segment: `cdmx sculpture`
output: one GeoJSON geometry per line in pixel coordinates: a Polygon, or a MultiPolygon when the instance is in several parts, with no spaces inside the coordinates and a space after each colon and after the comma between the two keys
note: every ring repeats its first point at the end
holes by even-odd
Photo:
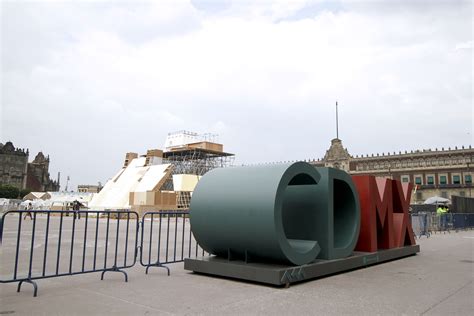
{"type": "Polygon", "coordinates": [[[201,247],[213,256],[185,260],[185,269],[203,273],[281,285],[304,280],[415,254],[420,249],[415,243],[408,212],[412,186],[395,180],[370,176],[352,176],[341,170],[329,168],[316,168],[304,162],[297,163],[215,169],[207,173],[200,181],[194,191],[190,209],[190,219],[193,235],[201,247]]]}

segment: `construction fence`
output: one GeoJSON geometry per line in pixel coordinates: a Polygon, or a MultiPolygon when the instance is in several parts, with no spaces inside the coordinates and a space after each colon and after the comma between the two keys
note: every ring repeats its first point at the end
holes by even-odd
{"type": "Polygon", "coordinates": [[[452,196],[451,197],[452,201],[452,205],[451,208],[454,212],[465,213],[469,213],[474,214],[474,198],[470,197],[452,196]]]}

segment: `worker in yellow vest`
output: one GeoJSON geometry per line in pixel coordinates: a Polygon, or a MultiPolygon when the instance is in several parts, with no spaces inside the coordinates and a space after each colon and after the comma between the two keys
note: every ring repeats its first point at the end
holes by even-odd
{"type": "Polygon", "coordinates": [[[447,208],[441,205],[439,205],[436,212],[437,212],[437,216],[439,217],[439,220],[440,230],[446,231],[447,222],[446,224],[447,216],[447,208]]]}
{"type": "Polygon", "coordinates": [[[447,212],[445,208],[443,207],[445,206],[439,205],[437,209],[437,215],[445,214],[447,212]]]}

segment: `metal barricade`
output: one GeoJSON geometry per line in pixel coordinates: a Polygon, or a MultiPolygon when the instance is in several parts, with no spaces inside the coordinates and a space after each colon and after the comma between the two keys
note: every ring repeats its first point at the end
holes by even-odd
{"type": "Polygon", "coordinates": [[[467,216],[468,218],[467,214],[453,214],[453,228],[457,230],[464,229],[466,226],[467,216]]]}
{"type": "Polygon", "coordinates": [[[137,255],[139,220],[137,213],[128,211],[81,211],[73,214],[82,215],[82,220],[77,216],[69,216],[70,211],[23,211],[8,211],[1,217],[0,230],[0,239],[2,255],[2,264],[0,270],[0,283],[18,282],[17,292],[19,292],[23,283],[31,283],[34,289],[34,296],[37,296],[37,285],[34,280],[96,272],[102,272],[101,281],[106,271],[124,273],[126,283],[128,279],[127,273],[123,269],[131,267],[135,265],[137,255]]]}
{"type": "Polygon", "coordinates": [[[431,220],[430,231],[434,232],[435,233],[439,232],[443,230],[443,225],[444,223],[441,216],[436,213],[431,213],[430,216],[431,220]]]}
{"type": "Polygon", "coordinates": [[[415,238],[419,235],[420,229],[420,224],[418,218],[418,213],[410,213],[410,219],[413,233],[415,237],[415,238]]]}
{"type": "Polygon", "coordinates": [[[431,217],[430,231],[434,232],[438,232],[449,233],[453,230],[456,231],[470,229],[474,229],[474,213],[449,213],[443,214],[431,213],[430,219],[431,217]]]}
{"type": "Polygon", "coordinates": [[[414,230],[416,226],[417,229],[415,235],[417,235],[419,239],[422,236],[430,237],[430,230],[429,230],[431,218],[427,212],[418,212],[417,214],[412,217],[412,222],[414,230]]]}
{"type": "Polygon", "coordinates": [[[473,229],[474,227],[474,213],[469,213],[466,222],[466,226],[471,229],[473,229]]]}
{"type": "Polygon", "coordinates": [[[437,232],[450,233],[452,228],[452,214],[450,213],[439,214],[433,213],[432,215],[432,219],[435,223],[434,231],[437,232]]]}
{"type": "Polygon", "coordinates": [[[447,232],[474,229],[474,213],[456,213],[438,214],[434,212],[420,212],[411,214],[411,219],[413,231],[415,236],[421,238],[422,235],[429,237],[433,233],[441,232],[445,233],[447,232]]]}
{"type": "MultiPolygon", "coordinates": [[[[0,217],[0,239],[2,262],[0,269],[0,283],[18,282],[17,292],[19,292],[23,283],[31,283],[34,289],[34,296],[37,296],[37,284],[34,280],[96,272],[102,272],[101,281],[106,272],[122,272],[128,282],[128,276],[124,269],[133,267],[137,261],[138,251],[140,251],[140,264],[146,268],[144,273],[148,274],[149,267],[165,268],[170,276],[170,269],[165,265],[180,262],[187,258],[209,255],[198,244],[192,234],[189,219],[189,211],[168,211],[146,212],[141,219],[136,212],[126,211],[38,211],[16,210],[7,212],[0,217]],[[141,227],[140,244],[138,240],[141,227]],[[68,216],[71,212],[75,216],[68,216]]],[[[474,229],[474,214],[461,214],[451,213],[440,215],[433,213],[420,212],[412,214],[413,228],[417,236],[430,236],[431,232],[467,229],[474,229]]]]}
{"type": "Polygon", "coordinates": [[[140,262],[142,266],[146,267],[145,273],[148,274],[149,267],[157,267],[166,269],[169,276],[170,271],[166,264],[181,262],[186,258],[196,257],[200,255],[204,256],[206,253],[197,243],[192,234],[189,221],[189,211],[160,211],[156,212],[147,212],[143,214],[141,226],[140,262]]]}

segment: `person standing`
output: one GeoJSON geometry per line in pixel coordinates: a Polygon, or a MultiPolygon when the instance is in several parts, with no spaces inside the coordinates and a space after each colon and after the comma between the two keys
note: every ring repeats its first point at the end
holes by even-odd
{"type": "Polygon", "coordinates": [[[77,215],[77,219],[80,219],[80,202],[76,200],[73,203],[74,218],[75,220],[77,215]]]}
{"type": "Polygon", "coordinates": [[[438,215],[439,219],[440,230],[445,231],[446,229],[446,216],[447,211],[444,206],[440,205],[439,205],[436,212],[437,212],[437,217],[438,215]]]}
{"type": "Polygon", "coordinates": [[[26,208],[27,212],[25,214],[23,219],[25,220],[27,216],[30,217],[31,221],[33,219],[31,211],[32,211],[33,207],[31,202],[30,201],[26,208]]]}

